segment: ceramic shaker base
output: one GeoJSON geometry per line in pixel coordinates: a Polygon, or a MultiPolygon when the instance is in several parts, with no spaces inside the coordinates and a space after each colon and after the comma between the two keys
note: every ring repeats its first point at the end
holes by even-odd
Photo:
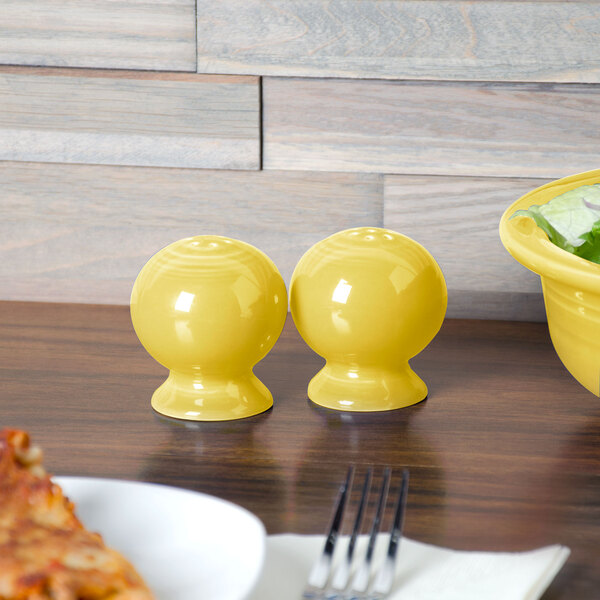
{"type": "Polygon", "coordinates": [[[308,397],[314,403],[327,408],[344,411],[365,412],[394,410],[412,405],[422,401],[427,397],[427,386],[407,364],[403,369],[387,370],[365,367],[359,368],[329,363],[310,381],[308,388],[308,397]]]}
{"type": "Polygon", "coordinates": [[[176,373],[171,371],[168,378],[153,394],[151,403],[154,410],[163,415],[180,419],[200,421],[222,421],[246,418],[263,412],[271,408],[273,404],[272,394],[260,380],[251,373],[243,376],[218,378],[176,373]]]}

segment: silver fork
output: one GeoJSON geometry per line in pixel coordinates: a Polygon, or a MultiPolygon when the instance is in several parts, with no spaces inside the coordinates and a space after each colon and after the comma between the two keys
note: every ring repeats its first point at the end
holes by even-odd
{"type": "Polygon", "coordinates": [[[402,480],[394,514],[386,556],[383,563],[371,579],[373,555],[387,500],[392,470],[387,466],[384,471],[375,512],[371,526],[366,552],[353,573],[352,568],[357,537],[360,533],[372,479],[372,467],[367,470],[364,480],[360,500],[346,553],[339,567],[333,572],[333,556],[344,516],[344,512],[353,483],[355,468],[350,465],[345,481],[341,486],[336,501],[333,519],[329,528],[323,550],[311,570],[302,598],[314,600],[379,600],[387,597],[392,589],[396,561],[402,532],[408,487],[409,474],[405,468],[402,473],[402,480]]]}

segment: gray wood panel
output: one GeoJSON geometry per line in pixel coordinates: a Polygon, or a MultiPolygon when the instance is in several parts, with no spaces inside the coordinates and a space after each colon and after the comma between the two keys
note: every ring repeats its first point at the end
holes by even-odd
{"type": "Polygon", "coordinates": [[[544,321],[545,315],[539,277],[515,261],[502,246],[498,232],[500,218],[510,204],[529,191],[544,184],[547,180],[464,177],[434,177],[386,176],[385,180],[384,205],[384,226],[410,236],[429,250],[441,267],[445,277],[449,295],[448,317],[544,321]]]}
{"type": "Polygon", "coordinates": [[[198,0],[198,72],[237,73],[288,76],[409,79],[562,82],[600,82],[600,55],[597,50],[600,7],[599,2],[487,1],[322,0],[222,0],[198,0]]]}
{"type": "Polygon", "coordinates": [[[4,67],[0,72],[0,160],[207,168],[258,169],[260,165],[259,87],[257,78],[189,74],[110,71],[12,68],[4,67]]]}
{"type": "Polygon", "coordinates": [[[135,277],[150,256],[169,243],[191,235],[216,234],[241,239],[265,251],[276,263],[287,283],[298,260],[311,245],[336,231],[361,225],[382,226],[383,184],[381,176],[372,175],[281,172],[224,171],[0,162],[0,299],[127,304],[135,277]]]}
{"type": "Polygon", "coordinates": [[[0,63],[19,65],[139,69],[182,71],[196,71],[195,19],[195,0],[3,0],[0,4],[0,63]]]}
{"type": "Polygon", "coordinates": [[[264,113],[264,143],[263,164],[264,168],[423,174],[554,178],[594,168],[600,163],[598,132],[600,124],[600,86],[571,84],[433,83],[341,80],[266,78],[263,85],[264,113]]]}

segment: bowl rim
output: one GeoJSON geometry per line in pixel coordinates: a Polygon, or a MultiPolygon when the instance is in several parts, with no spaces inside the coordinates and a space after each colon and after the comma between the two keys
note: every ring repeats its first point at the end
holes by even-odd
{"type": "Polygon", "coordinates": [[[508,207],[502,215],[499,226],[500,239],[507,251],[521,264],[538,275],[600,294],[600,265],[572,254],[551,243],[546,235],[531,218],[523,216],[511,220],[511,217],[516,210],[529,208],[532,204],[544,204],[556,196],[580,186],[600,183],[600,168],[551,181],[526,193],[508,207]]]}

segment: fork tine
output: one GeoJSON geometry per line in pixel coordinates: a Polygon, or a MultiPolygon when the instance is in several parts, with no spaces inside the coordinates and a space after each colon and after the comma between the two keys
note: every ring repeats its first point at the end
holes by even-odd
{"type": "Polygon", "coordinates": [[[409,479],[409,472],[405,468],[402,473],[402,478],[400,490],[395,512],[386,558],[376,577],[373,589],[373,593],[385,595],[389,593],[392,588],[394,577],[395,566],[398,552],[399,543],[402,536],[404,517],[406,507],[409,479]]]}
{"type": "Polygon", "coordinates": [[[352,559],[357,538],[360,532],[367,503],[369,492],[371,486],[372,474],[373,469],[370,466],[365,476],[361,497],[353,529],[347,551],[347,558],[352,559]]]}
{"type": "Polygon", "coordinates": [[[373,468],[369,467],[365,475],[363,486],[351,536],[349,541],[345,558],[335,573],[331,587],[335,590],[341,590],[345,589],[349,582],[351,569],[356,541],[361,529],[365,510],[371,485],[372,474],[373,468]]]}
{"type": "Polygon", "coordinates": [[[313,567],[308,580],[308,589],[304,591],[303,598],[314,598],[318,596],[317,592],[325,587],[330,575],[333,555],[340,530],[343,518],[346,503],[354,474],[354,467],[352,464],[348,469],[346,480],[340,487],[334,515],[328,532],[323,550],[313,567]]]}
{"type": "Polygon", "coordinates": [[[365,593],[369,585],[371,567],[374,548],[379,531],[387,497],[391,472],[390,468],[386,467],[384,471],[376,512],[373,521],[370,533],[366,555],[362,563],[358,569],[352,581],[352,593],[365,593]]]}
{"type": "Polygon", "coordinates": [[[380,529],[383,512],[385,508],[389,486],[391,471],[390,467],[386,467],[384,472],[377,509],[372,526],[367,552],[368,561],[372,559],[376,539],[380,529]]]}
{"type": "Polygon", "coordinates": [[[402,470],[402,479],[393,519],[387,551],[384,561],[375,574],[371,585],[371,574],[374,551],[386,507],[391,478],[391,470],[389,466],[384,469],[375,512],[364,557],[351,578],[350,572],[357,537],[360,533],[368,496],[371,487],[373,470],[370,466],[365,475],[361,497],[345,559],[337,570],[328,586],[333,570],[333,556],[343,519],[355,472],[354,466],[350,466],[345,481],[340,487],[336,501],[332,520],[322,552],[313,567],[303,594],[303,599],[322,600],[382,600],[388,597],[393,585],[395,568],[402,532],[408,491],[409,473],[407,469],[402,470]]]}

